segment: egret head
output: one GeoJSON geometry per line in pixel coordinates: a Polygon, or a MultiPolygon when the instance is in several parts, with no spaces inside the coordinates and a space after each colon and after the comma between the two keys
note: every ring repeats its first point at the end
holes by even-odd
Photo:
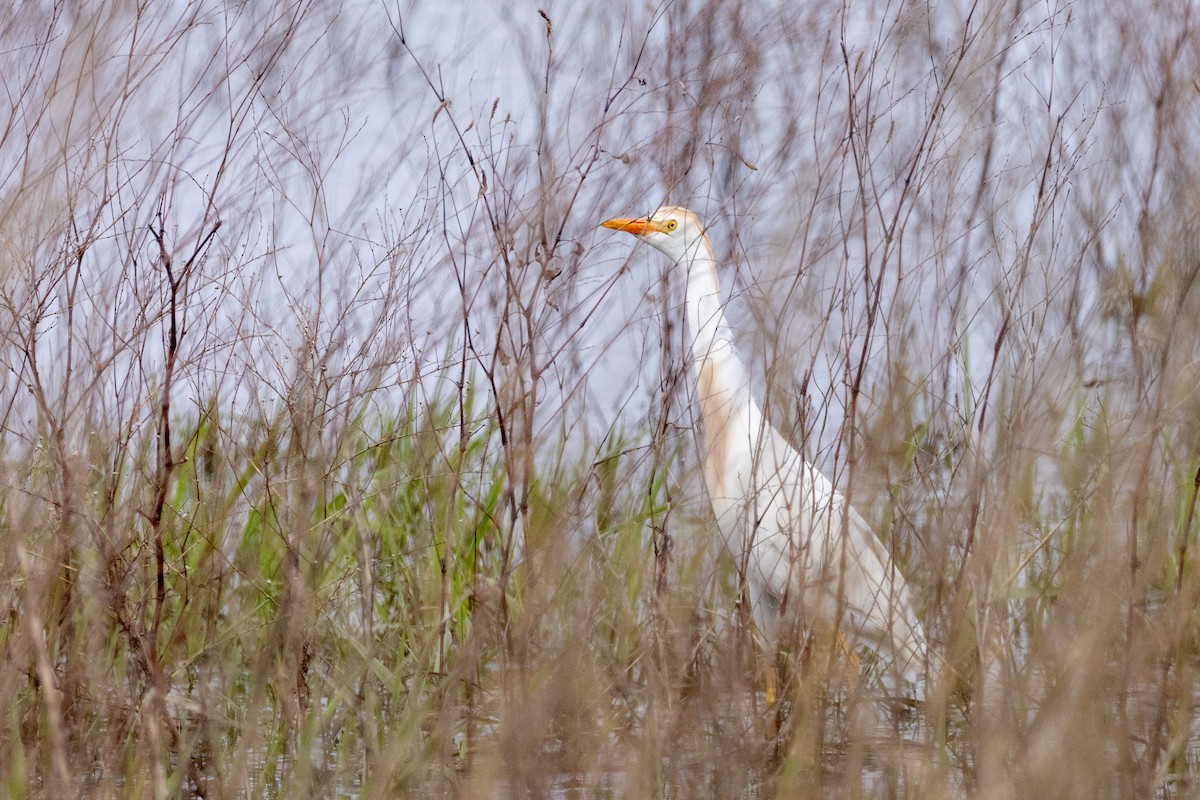
{"type": "Polygon", "coordinates": [[[676,262],[682,261],[686,255],[695,255],[697,245],[704,240],[704,228],[697,215],[683,207],[663,206],[648,216],[639,218],[618,218],[603,222],[602,227],[631,233],[662,252],[676,262]]]}

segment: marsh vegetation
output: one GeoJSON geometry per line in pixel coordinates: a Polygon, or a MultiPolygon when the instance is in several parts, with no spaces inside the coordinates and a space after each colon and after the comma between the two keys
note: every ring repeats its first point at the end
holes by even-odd
{"type": "Polygon", "coordinates": [[[1,23],[0,180],[0,779],[9,797],[1175,797],[1196,793],[1200,594],[1195,548],[1200,467],[1200,137],[1200,42],[1192,3],[852,3],[467,4],[455,11],[414,3],[84,3],[22,3],[1,23]],[[594,231],[602,218],[649,211],[666,201],[693,207],[709,223],[753,389],[780,430],[848,494],[902,565],[939,662],[919,708],[880,713],[869,680],[855,680],[799,626],[782,653],[778,698],[769,703],[733,560],[720,549],[700,474],[680,293],[657,257],[594,231]]]}

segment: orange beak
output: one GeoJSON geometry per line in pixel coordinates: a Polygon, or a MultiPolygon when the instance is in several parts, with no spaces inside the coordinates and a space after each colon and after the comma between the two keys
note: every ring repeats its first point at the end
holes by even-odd
{"type": "Polygon", "coordinates": [[[622,218],[612,219],[601,223],[601,227],[627,232],[638,236],[642,236],[650,232],[667,233],[661,223],[652,220],[648,217],[640,218],[622,218]]]}

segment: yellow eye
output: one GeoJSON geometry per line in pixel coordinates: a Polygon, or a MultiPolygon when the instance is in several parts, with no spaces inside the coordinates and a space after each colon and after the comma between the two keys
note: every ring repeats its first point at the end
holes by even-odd
{"type": "Polygon", "coordinates": [[[677,227],[677,221],[673,219],[668,219],[664,226],[667,232],[673,232],[677,227]]]}

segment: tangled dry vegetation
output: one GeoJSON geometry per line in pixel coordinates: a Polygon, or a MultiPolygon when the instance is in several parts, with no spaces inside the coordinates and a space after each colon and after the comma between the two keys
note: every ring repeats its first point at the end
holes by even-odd
{"type": "Polygon", "coordinates": [[[1181,0],[1140,9],[1121,3],[748,3],[683,0],[622,8],[502,3],[432,16],[428,4],[25,3],[4,20],[0,60],[0,414],[0,780],[11,797],[791,797],[1169,797],[1195,794],[1200,583],[1194,550],[1200,467],[1200,248],[1199,57],[1194,5],[1181,0]],[[679,290],[644,251],[593,236],[599,219],[653,208],[666,199],[698,209],[714,232],[742,348],[770,418],[850,495],[903,565],[940,663],[918,708],[883,709],[871,685],[800,629],[785,643],[777,701],[766,701],[760,654],[740,604],[737,564],[718,546],[699,474],[679,290]]]}

